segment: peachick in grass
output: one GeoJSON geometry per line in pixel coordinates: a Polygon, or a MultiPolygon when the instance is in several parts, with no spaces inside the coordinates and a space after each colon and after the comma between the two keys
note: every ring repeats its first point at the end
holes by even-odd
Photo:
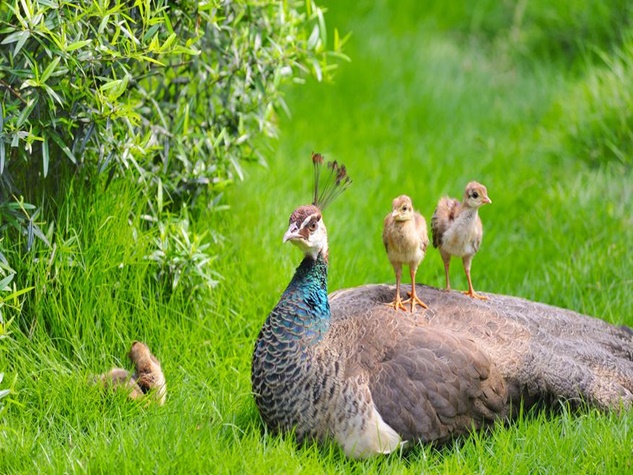
{"type": "Polygon", "coordinates": [[[130,399],[137,400],[145,398],[147,394],[153,400],[156,400],[160,406],[165,403],[167,390],[165,378],[161,368],[160,363],[152,353],[146,344],[138,341],[134,341],[131,346],[128,356],[135,367],[135,371],[133,374],[122,368],[114,368],[108,372],[97,376],[95,379],[105,386],[117,389],[121,388],[126,390],[130,399]]]}
{"type": "Polygon", "coordinates": [[[629,328],[612,326],[603,321],[566,310],[511,297],[490,294],[486,302],[420,285],[416,286],[430,308],[403,314],[385,305],[393,298],[394,286],[368,285],[339,291],[327,297],[328,243],[321,205],[317,199],[313,204],[299,207],[292,213],[284,239],[297,245],[305,255],[292,280],[261,328],[253,353],[251,378],[256,404],[266,425],[273,432],[294,432],[299,441],[334,438],[349,457],[365,457],[394,451],[409,441],[440,443],[511,417],[522,404],[528,407],[536,403],[552,404],[561,399],[590,404],[602,409],[629,407],[633,402],[633,333],[629,328]]]}

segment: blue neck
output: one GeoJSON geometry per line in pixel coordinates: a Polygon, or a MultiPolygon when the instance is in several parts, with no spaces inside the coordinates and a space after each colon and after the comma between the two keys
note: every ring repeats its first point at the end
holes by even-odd
{"type": "Polygon", "coordinates": [[[327,262],[320,253],[315,261],[310,257],[305,257],[295,272],[293,278],[283,294],[279,302],[269,316],[266,324],[278,340],[301,342],[308,346],[316,343],[321,340],[329,328],[330,316],[330,309],[327,294],[327,262]]]}

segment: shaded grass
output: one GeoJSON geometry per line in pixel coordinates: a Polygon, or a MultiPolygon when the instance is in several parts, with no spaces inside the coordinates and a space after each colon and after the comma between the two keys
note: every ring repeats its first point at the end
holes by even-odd
{"type": "MultiPolygon", "coordinates": [[[[494,204],[481,210],[485,231],[483,245],[473,264],[474,285],[479,290],[517,295],[595,315],[613,323],[633,325],[631,285],[632,273],[631,171],[611,164],[590,168],[569,152],[569,142],[543,133],[544,118],[552,118],[552,107],[568,98],[568,85],[582,80],[549,61],[520,62],[488,42],[434,26],[432,15],[416,23],[404,10],[391,10],[384,2],[371,9],[363,2],[352,5],[331,3],[333,26],[354,31],[348,52],[354,61],[343,68],[335,85],[310,84],[287,93],[293,120],[283,119],[281,141],[268,169],[249,168],[247,180],[228,193],[232,209],[224,214],[201,209],[195,226],[211,228],[228,237],[216,270],[225,277],[216,290],[194,295],[168,291],[152,280],[143,256],[150,235],[134,233],[128,222],[136,191],[71,188],[60,206],[62,218],[54,232],[55,258],[42,251],[38,261],[20,263],[20,278],[35,286],[11,340],[0,341],[0,371],[18,377],[5,422],[11,430],[0,431],[0,473],[60,472],[253,473],[618,473],[630,471],[633,415],[567,411],[523,413],[512,425],[499,427],[444,448],[420,447],[406,453],[364,461],[348,461],[334,444],[297,446],[292,437],[265,434],[250,393],[250,357],[262,322],[279,297],[300,260],[300,252],[280,243],[291,210],[310,199],[311,168],[308,157],[313,149],[345,163],[355,184],[326,211],[331,257],[330,290],[373,282],[393,282],[394,277],[381,243],[381,224],[394,196],[407,192],[428,221],[440,195],[460,196],[466,182],[474,178],[486,184],[494,204]],[[88,382],[92,374],[128,364],[124,356],[133,338],[146,341],[161,361],[168,381],[168,402],[162,409],[126,403],[122,394],[105,396],[88,382]],[[397,18],[411,21],[400,30],[397,18]]],[[[441,287],[444,274],[438,252],[430,250],[418,273],[420,282],[441,287]]],[[[467,286],[458,261],[454,262],[451,276],[455,289],[467,286]]]]}

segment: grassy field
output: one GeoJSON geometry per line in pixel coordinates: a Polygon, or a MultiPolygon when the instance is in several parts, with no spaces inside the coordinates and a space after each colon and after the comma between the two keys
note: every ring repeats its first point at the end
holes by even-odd
{"type": "MultiPolygon", "coordinates": [[[[473,279],[476,290],[510,294],[572,309],[613,323],[633,326],[633,178],[629,161],[593,155],[588,150],[606,107],[589,100],[600,96],[600,86],[616,83],[613,70],[576,42],[563,53],[529,29],[532,23],[516,21],[516,12],[494,7],[498,2],[478,2],[483,13],[416,2],[331,2],[328,24],[353,33],[346,51],[353,61],[342,65],[334,85],[311,83],[289,90],[287,99],[293,118],[282,117],[280,139],[267,168],[247,167],[247,178],[228,193],[229,211],[210,213],[200,209],[195,226],[225,237],[216,238],[219,257],[213,264],[224,278],[209,295],[164,294],[148,278],[148,263],[139,258],[148,244],[128,226],[129,208],[135,202],[134,190],[116,188],[107,194],[103,183],[69,189],[55,232],[56,254],[22,266],[21,282],[37,287],[29,293],[22,318],[13,324],[12,338],[0,340],[1,389],[13,387],[4,420],[0,420],[0,473],[625,473],[633,469],[633,414],[571,413],[563,404],[557,413],[526,413],[511,425],[477,435],[440,450],[424,447],[367,461],[348,461],[335,445],[298,447],[291,437],[273,437],[264,433],[250,392],[250,360],[257,332],[299,264],[300,252],[281,242],[291,210],[310,201],[311,151],[345,162],[355,184],[324,213],[330,237],[330,290],[373,282],[394,282],[392,270],[381,245],[382,220],[393,198],[403,192],[428,219],[441,195],[462,196],[464,186],[472,178],[486,184],[493,204],[480,212],[486,231],[480,252],[473,261],[473,279]],[[121,393],[107,397],[88,383],[91,374],[127,364],[124,356],[134,338],[147,342],[161,361],[168,383],[168,403],[160,409],[127,402],[121,393]]],[[[430,251],[418,272],[420,283],[443,286],[443,270],[439,253],[430,251]]],[[[624,56],[607,32],[595,30],[591,38],[612,57],[623,57],[624,78],[632,77],[624,56]]],[[[454,288],[466,288],[463,271],[456,260],[451,275],[454,288]]]]}

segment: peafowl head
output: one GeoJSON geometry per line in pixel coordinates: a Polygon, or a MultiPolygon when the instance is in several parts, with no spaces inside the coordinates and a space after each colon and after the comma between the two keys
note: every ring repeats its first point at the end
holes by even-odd
{"type": "Polygon", "coordinates": [[[302,206],[294,210],[290,217],[288,229],[284,235],[283,242],[289,241],[299,247],[305,255],[315,259],[321,254],[327,261],[328,253],[328,247],[327,232],[321,212],[344,191],[351,185],[352,181],[347,174],[345,166],[336,162],[328,162],[326,166],[329,172],[323,182],[321,178],[322,172],[323,158],[321,154],[313,153],[312,158],[314,169],[314,191],[312,204],[302,206]]]}
{"type": "Polygon", "coordinates": [[[327,233],[320,209],[313,205],[305,205],[294,210],[290,217],[288,229],[284,235],[283,242],[289,241],[299,247],[305,255],[316,259],[320,252],[327,258],[328,244],[327,233]]]}

